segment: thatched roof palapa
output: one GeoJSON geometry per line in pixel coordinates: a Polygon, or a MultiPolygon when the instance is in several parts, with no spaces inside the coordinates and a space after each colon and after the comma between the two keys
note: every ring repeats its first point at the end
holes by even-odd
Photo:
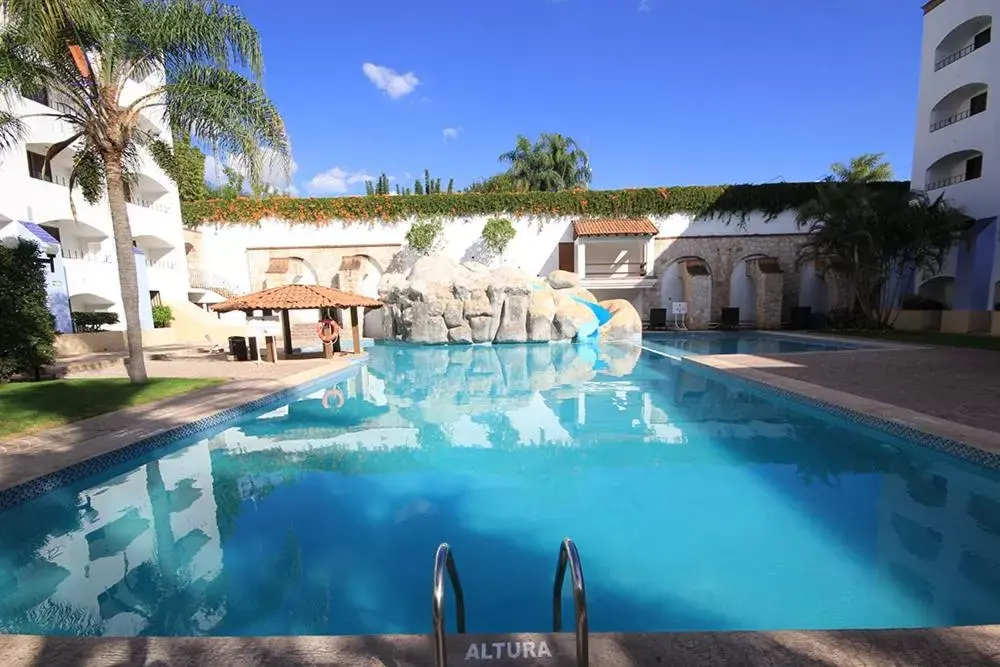
{"type": "Polygon", "coordinates": [[[371,309],[379,309],[384,305],[378,300],[328,287],[309,285],[294,284],[276,287],[231,299],[213,306],[213,311],[220,312],[262,310],[283,310],[361,307],[371,309]]]}

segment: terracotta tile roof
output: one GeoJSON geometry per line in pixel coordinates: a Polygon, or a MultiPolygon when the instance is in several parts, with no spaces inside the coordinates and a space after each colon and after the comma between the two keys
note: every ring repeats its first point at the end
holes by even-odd
{"type": "Polygon", "coordinates": [[[607,218],[605,219],[586,219],[574,221],[574,237],[589,236],[655,236],[659,231],[648,218],[607,218]]]}
{"type": "Polygon", "coordinates": [[[234,298],[213,306],[213,311],[224,312],[243,310],[280,310],[363,307],[374,309],[381,308],[383,304],[377,300],[332,288],[313,285],[301,285],[296,284],[281,286],[234,298]]]}

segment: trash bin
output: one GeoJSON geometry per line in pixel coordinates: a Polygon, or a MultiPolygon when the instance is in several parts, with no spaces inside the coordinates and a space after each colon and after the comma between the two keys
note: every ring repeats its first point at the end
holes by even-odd
{"type": "Polygon", "coordinates": [[[246,338],[241,336],[228,337],[229,349],[229,353],[237,361],[249,361],[249,352],[246,338]]]}

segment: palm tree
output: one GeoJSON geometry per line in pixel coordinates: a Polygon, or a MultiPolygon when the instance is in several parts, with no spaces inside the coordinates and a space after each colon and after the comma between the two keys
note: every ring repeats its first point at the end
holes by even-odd
{"type": "Polygon", "coordinates": [[[498,156],[499,161],[510,165],[507,174],[517,190],[538,191],[556,191],[589,186],[592,175],[588,156],[573,139],[559,134],[550,134],[542,133],[537,142],[533,144],[525,136],[518,136],[515,148],[498,156]]]}
{"type": "Polygon", "coordinates": [[[885,160],[885,153],[868,153],[852,158],[847,165],[839,162],[832,164],[831,169],[833,179],[841,182],[860,183],[868,183],[893,180],[893,170],[891,164],[885,160]]]}
{"type": "MultiPolygon", "coordinates": [[[[171,148],[139,123],[143,114],[161,114],[168,119],[174,134],[210,145],[214,150],[238,156],[251,184],[260,182],[262,150],[288,166],[289,146],[280,116],[261,86],[262,61],[258,33],[237,8],[215,0],[113,0],[105,16],[87,25],[74,25],[74,38],[86,60],[81,69],[62,33],[36,29],[32,19],[14,13],[0,32],[0,92],[8,95],[45,88],[66,101],[56,111],[39,115],[60,120],[68,130],[66,138],[49,148],[46,163],[67,149],[75,154],[69,190],[78,185],[87,201],[97,202],[106,190],[109,201],[129,347],[129,376],[133,382],[145,382],[137,282],[131,230],[126,209],[126,189],[134,181],[142,150],[148,150],[169,175],[176,172],[171,148]],[[154,81],[149,91],[131,99],[124,96],[128,79],[154,81]]],[[[9,148],[24,136],[24,119],[8,113],[0,116],[0,149],[9,148]]]]}

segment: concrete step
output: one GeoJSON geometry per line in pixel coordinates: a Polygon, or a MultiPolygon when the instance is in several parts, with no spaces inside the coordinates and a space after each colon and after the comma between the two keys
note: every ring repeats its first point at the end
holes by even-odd
{"type": "MultiPolygon", "coordinates": [[[[893,665],[912,667],[937,667],[995,665],[1000,654],[1000,626],[970,627],[882,630],[661,633],[592,633],[589,643],[589,663],[592,667],[705,666],[777,667],[851,667],[893,665]]],[[[0,665],[43,665],[47,667],[212,667],[235,665],[242,667],[366,666],[371,667],[433,667],[436,663],[433,637],[422,635],[233,637],[90,637],[0,635],[0,665]]],[[[576,667],[575,639],[572,634],[526,633],[522,634],[448,635],[448,666],[576,667]]]]}

